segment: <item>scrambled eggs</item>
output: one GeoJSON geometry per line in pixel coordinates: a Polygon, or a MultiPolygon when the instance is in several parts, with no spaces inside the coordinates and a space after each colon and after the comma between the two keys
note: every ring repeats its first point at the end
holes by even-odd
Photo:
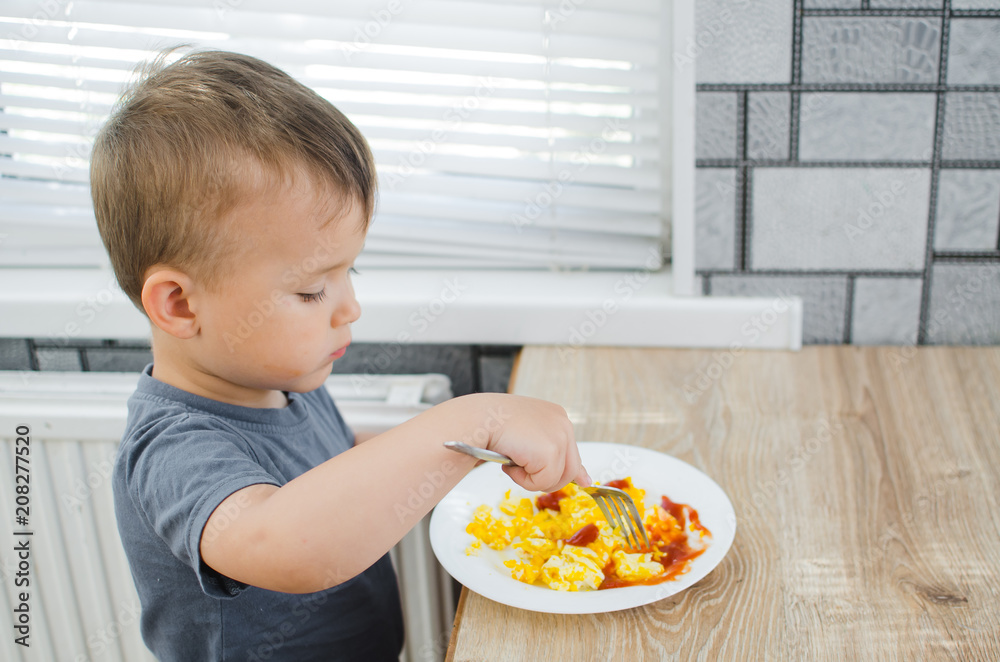
{"type": "Polygon", "coordinates": [[[539,497],[534,504],[530,498],[512,498],[509,489],[499,505],[500,517],[487,505],[480,505],[474,512],[473,519],[465,530],[476,538],[466,550],[467,555],[477,555],[483,544],[497,551],[512,549],[515,554],[503,564],[510,569],[512,578],[528,584],[541,584],[560,591],[596,590],[609,583],[615,586],[656,582],[658,577],[665,579],[672,559],[668,546],[675,542],[686,548],[687,538],[684,523],[658,505],[647,508],[644,502],[645,491],[634,487],[629,478],[611,483],[630,494],[643,517],[652,544],[648,550],[631,550],[623,535],[608,524],[594,500],[572,483],[557,492],[539,497]]]}

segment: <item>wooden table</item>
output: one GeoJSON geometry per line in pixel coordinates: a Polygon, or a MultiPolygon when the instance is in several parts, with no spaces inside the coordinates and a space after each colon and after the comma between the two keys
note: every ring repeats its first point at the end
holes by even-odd
{"type": "Polygon", "coordinates": [[[608,440],[648,447],[680,458],[712,476],[730,496],[738,517],[737,539],[721,565],[690,589],[648,606],[614,613],[578,616],[550,615],[510,608],[463,589],[447,660],[849,660],[1000,660],[1000,381],[1000,348],[866,348],[808,347],[797,353],[588,348],[527,347],[520,356],[511,391],[560,402],[575,423],[577,440],[608,440]]]}

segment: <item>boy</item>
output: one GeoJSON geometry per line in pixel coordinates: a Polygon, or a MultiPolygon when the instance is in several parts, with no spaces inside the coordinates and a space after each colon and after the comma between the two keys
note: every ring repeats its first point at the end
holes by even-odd
{"type": "Polygon", "coordinates": [[[160,660],[394,660],[402,647],[402,625],[396,580],[386,553],[476,462],[442,447],[444,440],[461,439],[511,455],[523,468],[504,468],[515,482],[531,490],[554,490],[573,480],[588,485],[565,411],[549,402],[500,394],[476,394],[451,400],[358,445],[323,386],[334,361],[343,356],[351,339],[350,326],[361,314],[351,284],[352,265],[362,248],[375,201],[376,175],[370,150],[358,130],[333,106],[280,71],[256,59],[223,51],[189,54],[167,67],[160,58],[122,99],[95,141],[91,169],[92,194],[100,232],[123,290],[151,321],[153,362],[146,367],[129,402],[129,418],[112,477],[118,526],[142,604],[141,629],[145,642],[160,660]],[[414,488],[425,494],[428,474],[447,478],[410,517],[395,514],[414,488]]]}

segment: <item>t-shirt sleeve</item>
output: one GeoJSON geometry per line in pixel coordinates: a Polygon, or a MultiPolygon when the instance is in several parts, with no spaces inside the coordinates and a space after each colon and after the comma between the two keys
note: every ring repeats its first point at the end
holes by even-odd
{"type": "Polygon", "coordinates": [[[210,418],[187,414],[160,422],[126,449],[126,480],[128,493],[157,535],[167,544],[174,555],[196,572],[203,592],[214,597],[227,598],[237,596],[246,586],[213,570],[200,557],[200,539],[209,517],[222,501],[235,492],[247,486],[263,483],[281,485],[280,481],[257,463],[249,446],[237,432],[210,418]]]}

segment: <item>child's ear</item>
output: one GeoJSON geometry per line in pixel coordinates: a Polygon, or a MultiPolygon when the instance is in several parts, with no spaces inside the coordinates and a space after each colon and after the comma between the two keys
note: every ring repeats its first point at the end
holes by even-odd
{"type": "Polygon", "coordinates": [[[162,265],[157,265],[148,269],[141,294],[143,306],[150,320],[159,328],[169,334],[182,339],[189,339],[198,333],[198,322],[190,304],[190,298],[194,290],[194,282],[189,276],[178,270],[162,265]]]}

